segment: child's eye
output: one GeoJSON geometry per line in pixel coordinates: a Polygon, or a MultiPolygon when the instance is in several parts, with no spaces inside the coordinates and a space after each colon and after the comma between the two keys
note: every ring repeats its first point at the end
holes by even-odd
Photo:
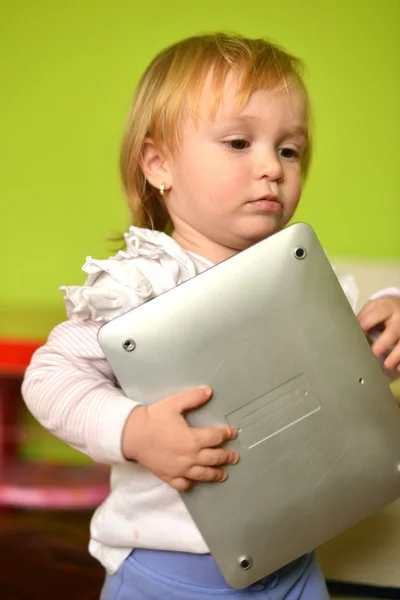
{"type": "Polygon", "coordinates": [[[286,147],[279,149],[279,153],[283,158],[290,159],[296,159],[300,157],[300,155],[298,151],[292,148],[286,147]]]}
{"type": "Polygon", "coordinates": [[[229,146],[230,147],[235,150],[242,150],[248,148],[250,145],[248,141],[244,139],[235,139],[233,140],[229,140],[226,142],[229,146]]]}

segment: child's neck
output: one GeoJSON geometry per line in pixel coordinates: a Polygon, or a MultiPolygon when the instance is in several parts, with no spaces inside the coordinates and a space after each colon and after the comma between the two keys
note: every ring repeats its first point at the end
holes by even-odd
{"type": "Polygon", "coordinates": [[[192,232],[183,234],[174,229],[172,234],[172,238],[187,251],[192,252],[216,264],[217,264],[237,254],[241,250],[234,249],[220,244],[208,239],[196,232],[192,232]]]}

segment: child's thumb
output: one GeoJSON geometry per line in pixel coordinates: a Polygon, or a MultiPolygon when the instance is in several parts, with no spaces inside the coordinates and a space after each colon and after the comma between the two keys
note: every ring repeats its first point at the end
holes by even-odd
{"type": "Polygon", "coordinates": [[[170,398],[171,403],[172,402],[174,409],[181,413],[185,413],[186,412],[200,407],[206,403],[210,399],[212,395],[212,389],[208,386],[204,386],[202,387],[193,389],[176,395],[170,398]]]}

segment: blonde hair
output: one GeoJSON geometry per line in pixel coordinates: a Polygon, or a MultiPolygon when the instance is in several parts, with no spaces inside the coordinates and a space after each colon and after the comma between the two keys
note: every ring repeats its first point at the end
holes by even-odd
{"type": "MultiPolygon", "coordinates": [[[[274,44],[262,39],[249,39],[238,35],[232,36],[220,33],[210,35],[191,37],[168,47],[157,55],[143,74],[136,91],[122,144],[120,165],[123,185],[128,201],[132,224],[143,227],[165,231],[171,230],[171,222],[159,192],[146,179],[140,166],[141,155],[145,138],[150,137],[159,149],[166,147],[171,151],[179,146],[179,132],[183,116],[190,115],[197,121],[199,99],[207,76],[212,68],[215,96],[212,111],[215,115],[227,75],[232,72],[238,79],[238,91],[237,96],[238,108],[244,107],[253,91],[260,89],[288,88],[288,80],[294,81],[306,92],[302,77],[302,62],[274,44]]],[[[311,156],[311,144],[309,143],[303,159],[302,169],[305,177],[309,168],[311,156]]]]}

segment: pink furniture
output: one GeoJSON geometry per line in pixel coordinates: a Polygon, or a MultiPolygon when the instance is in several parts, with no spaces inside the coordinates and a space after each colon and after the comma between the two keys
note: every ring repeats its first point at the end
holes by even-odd
{"type": "MultiPolygon", "coordinates": [[[[51,327],[46,327],[45,335],[33,338],[10,335],[9,330],[7,337],[0,330],[0,506],[39,508],[70,509],[79,509],[96,507],[107,495],[109,488],[107,467],[95,464],[87,466],[74,466],[18,460],[18,446],[22,433],[20,421],[21,398],[20,389],[23,375],[34,351],[42,344],[51,327]]],[[[36,315],[35,325],[38,328],[39,315],[30,314],[30,323],[36,315]]],[[[19,319],[15,315],[15,311],[10,311],[14,319],[19,319]]],[[[12,321],[5,319],[9,329],[12,321]]],[[[18,325],[21,327],[21,318],[18,325]]]]}

